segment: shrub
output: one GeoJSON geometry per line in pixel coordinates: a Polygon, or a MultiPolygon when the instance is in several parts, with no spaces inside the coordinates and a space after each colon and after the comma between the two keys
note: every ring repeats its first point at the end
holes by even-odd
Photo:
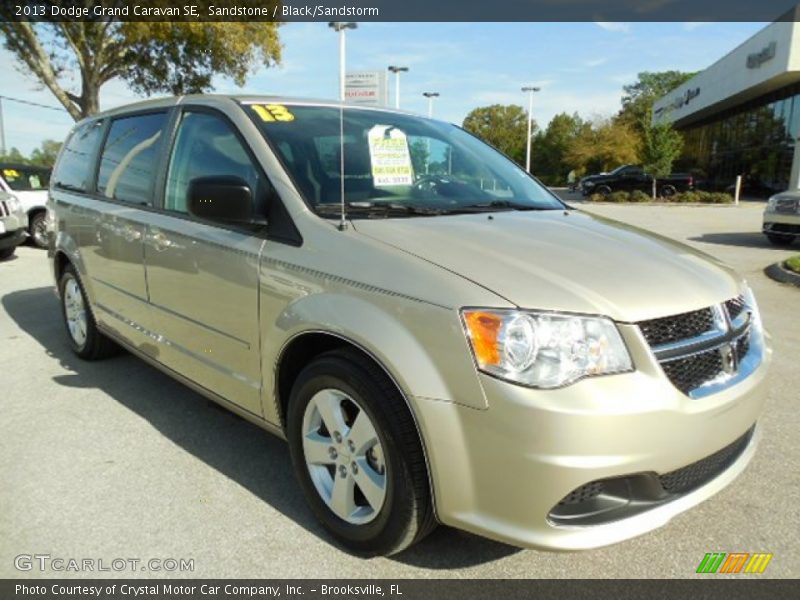
{"type": "Polygon", "coordinates": [[[606,197],[601,194],[596,193],[589,195],[589,201],[594,202],[600,202],[605,201],[606,197]]]}
{"type": "Polygon", "coordinates": [[[730,194],[722,192],[715,192],[709,194],[708,202],[719,204],[729,204],[734,202],[734,197],[730,194]]]}
{"type": "Polygon", "coordinates": [[[646,202],[650,202],[652,199],[651,195],[644,192],[640,190],[634,190],[630,195],[628,201],[636,203],[646,202]]]}
{"type": "Polygon", "coordinates": [[[785,266],[790,270],[796,273],[800,274],[800,255],[799,255],[788,258],[785,262],[785,266]]]}
{"type": "Polygon", "coordinates": [[[606,200],[610,202],[619,203],[624,203],[629,201],[630,196],[628,192],[622,191],[616,191],[606,196],[606,200]]]}
{"type": "Polygon", "coordinates": [[[673,202],[684,203],[697,203],[701,201],[700,192],[683,192],[673,195],[669,200],[673,202]]]}

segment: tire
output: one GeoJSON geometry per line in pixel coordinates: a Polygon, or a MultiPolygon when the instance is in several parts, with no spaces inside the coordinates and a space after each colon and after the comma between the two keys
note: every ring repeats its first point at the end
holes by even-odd
{"type": "Polygon", "coordinates": [[[597,187],[594,191],[594,193],[597,193],[603,196],[607,196],[611,194],[612,190],[606,185],[602,185],[597,187]]]}
{"type": "Polygon", "coordinates": [[[668,198],[676,194],[676,190],[673,186],[669,185],[666,185],[661,188],[660,196],[668,198]]]}
{"type": "Polygon", "coordinates": [[[771,234],[765,234],[770,243],[775,246],[784,247],[792,244],[794,237],[789,235],[771,234]]]}
{"type": "Polygon", "coordinates": [[[5,260],[9,258],[14,255],[16,248],[15,246],[12,246],[4,249],[0,249],[0,260],[5,260]]]}
{"type": "Polygon", "coordinates": [[[31,242],[35,247],[46,249],[48,248],[49,242],[46,224],[47,215],[46,211],[39,211],[30,216],[29,231],[31,242]]]}
{"type": "Polygon", "coordinates": [[[322,354],[302,370],[292,389],[287,413],[287,435],[294,469],[309,506],[328,532],[350,552],[363,556],[386,556],[399,552],[420,540],[436,527],[425,459],[414,421],[399,391],[379,367],[355,350],[343,349],[322,354]],[[350,498],[353,502],[336,502],[333,497],[350,498]],[[352,490],[352,495],[336,493],[343,490],[352,490]]]}
{"type": "Polygon", "coordinates": [[[91,361],[106,358],[118,353],[119,347],[112,341],[101,333],[98,329],[83,287],[72,265],[67,265],[59,281],[59,290],[62,318],[65,325],[68,340],[73,351],[80,358],[91,361]]]}

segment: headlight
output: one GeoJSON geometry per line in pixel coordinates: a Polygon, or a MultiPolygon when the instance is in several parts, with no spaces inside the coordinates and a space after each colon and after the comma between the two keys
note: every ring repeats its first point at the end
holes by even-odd
{"type": "Polygon", "coordinates": [[[770,211],[774,211],[776,207],[778,198],[778,196],[772,196],[768,199],[767,206],[767,210],[770,211]]]}
{"type": "Polygon", "coordinates": [[[590,181],[587,181],[582,184],[585,187],[592,187],[595,185],[594,182],[590,181]]]}
{"type": "Polygon", "coordinates": [[[19,200],[16,196],[11,195],[6,201],[9,211],[13,213],[18,212],[22,210],[22,206],[19,200]]]}
{"type": "Polygon", "coordinates": [[[484,309],[462,309],[462,320],[479,370],[497,377],[527,386],[546,389],[560,387],[584,377],[632,371],[631,358],[615,324],[609,319],[602,317],[588,317],[564,314],[510,310],[484,309]]]}

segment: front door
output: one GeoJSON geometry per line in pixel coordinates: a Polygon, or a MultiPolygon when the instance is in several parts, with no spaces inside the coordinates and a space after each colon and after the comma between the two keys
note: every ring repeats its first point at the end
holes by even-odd
{"type": "Polygon", "coordinates": [[[265,240],[246,231],[217,225],[194,218],[187,212],[187,192],[191,179],[213,176],[235,176],[247,181],[256,199],[267,183],[232,126],[222,115],[204,110],[186,109],[181,115],[169,161],[162,212],[147,225],[144,248],[150,298],[160,338],[159,360],[203,387],[256,414],[261,414],[260,396],[261,380],[259,340],[258,273],[259,257],[265,240]]]}

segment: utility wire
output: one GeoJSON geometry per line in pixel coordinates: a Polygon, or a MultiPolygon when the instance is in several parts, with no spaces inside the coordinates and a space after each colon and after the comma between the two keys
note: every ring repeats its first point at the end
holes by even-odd
{"type": "Polygon", "coordinates": [[[9,97],[4,95],[0,95],[0,100],[7,100],[13,102],[57,111],[62,112],[66,112],[66,109],[59,107],[52,106],[41,104],[39,103],[21,99],[9,97]]]}

